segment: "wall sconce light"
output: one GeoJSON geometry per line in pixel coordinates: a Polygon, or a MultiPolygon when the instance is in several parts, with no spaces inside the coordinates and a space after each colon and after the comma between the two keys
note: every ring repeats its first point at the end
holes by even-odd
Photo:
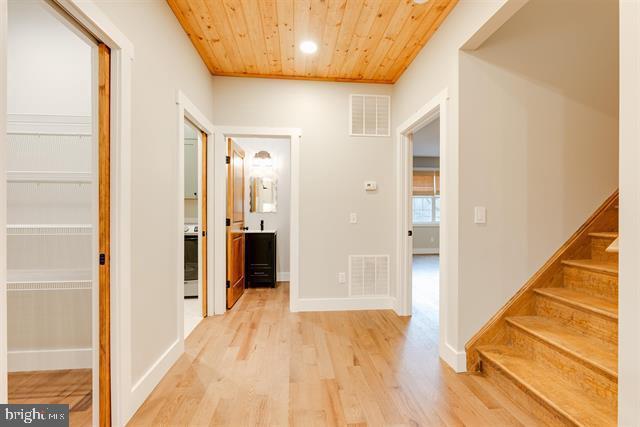
{"type": "Polygon", "coordinates": [[[264,150],[256,153],[253,159],[253,166],[259,168],[269,168],[273,167],[273,161],[269,152],[264,150]]]}

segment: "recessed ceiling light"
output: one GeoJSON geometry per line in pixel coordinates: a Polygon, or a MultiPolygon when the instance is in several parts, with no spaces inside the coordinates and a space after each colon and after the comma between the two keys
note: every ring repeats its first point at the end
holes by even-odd
{"type": "Polygon", "coordinates": [[[314,41],[306,40],[308,41],[303,41],[300,45],[300,49],[303,53],[308,54],[312,54],[316,52],[317,50],[317,45],[314,41]]]}
{"type": "Polygon", "coordinates": [[[423,4],[428,2],[428,0],[412,0],[415,2],[413,3],[419,4],[423,4]]]}

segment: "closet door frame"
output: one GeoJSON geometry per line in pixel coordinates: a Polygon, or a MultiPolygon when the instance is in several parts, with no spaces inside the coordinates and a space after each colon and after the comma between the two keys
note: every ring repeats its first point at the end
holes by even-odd
{"type": "Polygon", "coordinates": [[[177,114],[177,150],[176,154],[177,166],[176,181],[178,185],[176,204],[177,208],[176,241],[177,250],[176,266],[179,273],[176,283],[176,324],[178,332],[178,348],[181,354],[184,350],[184,282],[183,278],[184,264],[184,177],[185,172],[184,149],[184,126],[187,121],[194,127],[198,135],[198,195],[206,193],[206,197],[199,197],[198,204],[198,215],[203,226],[198,241],[199,274],[202,314],[203,318],[214,314],[213,309],[214,305],[213,280],[217,265],[215,261],[215,249],[209,233],[215,217],[214,204],[214,170],[209,159],[213,158],[214,127],[203,112],[179,89],[176,94],[177,114]],[[205,230],[206,236],[202,235],[205,230]]]}
{"type": "MultiPolygon", "coordinates": [[[[110,55],[106,62],[110,71],[108,91],[104,91],[108,103],[104,103],[105,111],[109,112],[107,124],[101,130],[109,146],[109,166],[104,170],[109,170],[110,215],[109,228],[106,232],[109,243],[109,263],[104,270],[109,283],[103,287],[104,297],[108,296],[109,305],[102,307],[104,317],[109,316],[109,321],[102,333],[105,339],[101,342],[94,342],[95,352],[104,351],[103,361],[109,360],[109,369],[102,378],[103,396],[110,406],[94,418],[94,422],[100,426],[123,425],[130,419],[155,384],[144,382],[134,384],[131,375],[131,216],[130,208],[131,202],[131,104],[132,64],[134,57],[134,46],[102,11],[92,3],[81,0],[45,0],[83,30],[88,33],[110,50],[110,55]]],[[[0,403],[6,403],[8,396],[7,378],[6,257],[0,257],[0,403]]],[[[5,135],[7,131],[6,89],[7,75],[7,45],[8,1],[0,0],[0,135],[5,135]]],[[[6,247],[6,180],[0,179],[0,247],[6,247]]],[[[6,144],[0,144],[0,158],[6,158],[6,144]]],[[[7,166],[0,161],[0,176],[5,176],[7,166]]]]}

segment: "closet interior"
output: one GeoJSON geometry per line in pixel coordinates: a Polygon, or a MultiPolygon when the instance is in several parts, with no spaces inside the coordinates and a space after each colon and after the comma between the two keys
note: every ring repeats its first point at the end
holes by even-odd
{"type": "Polygon", "coordinates": [[[94,345],[96,286],[95,255],[97,251],[97,173],[93,93],[95,48],[45,2],[14,2],[9,3],[8,119],[7,152],[7,250],[8,382],[10,403],[60,403],[69,405],[71,425],[92,425],[94,345]]]}

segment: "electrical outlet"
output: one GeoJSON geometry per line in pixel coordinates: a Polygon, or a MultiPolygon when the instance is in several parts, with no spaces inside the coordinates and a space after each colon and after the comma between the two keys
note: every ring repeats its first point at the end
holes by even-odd
{"type": "Polygon", "coordinates": [[[355,213],[350,213],[350,223],[352,224],[356,224],[358,220],[357,219],[357,214],[355,213]]]}
{"type": "Polygon", "coordinates": [[[338,282],[341,284],[345,284],[346,282],[346,274],[345,272],[342,272],[338,273],[338,282]]]}

